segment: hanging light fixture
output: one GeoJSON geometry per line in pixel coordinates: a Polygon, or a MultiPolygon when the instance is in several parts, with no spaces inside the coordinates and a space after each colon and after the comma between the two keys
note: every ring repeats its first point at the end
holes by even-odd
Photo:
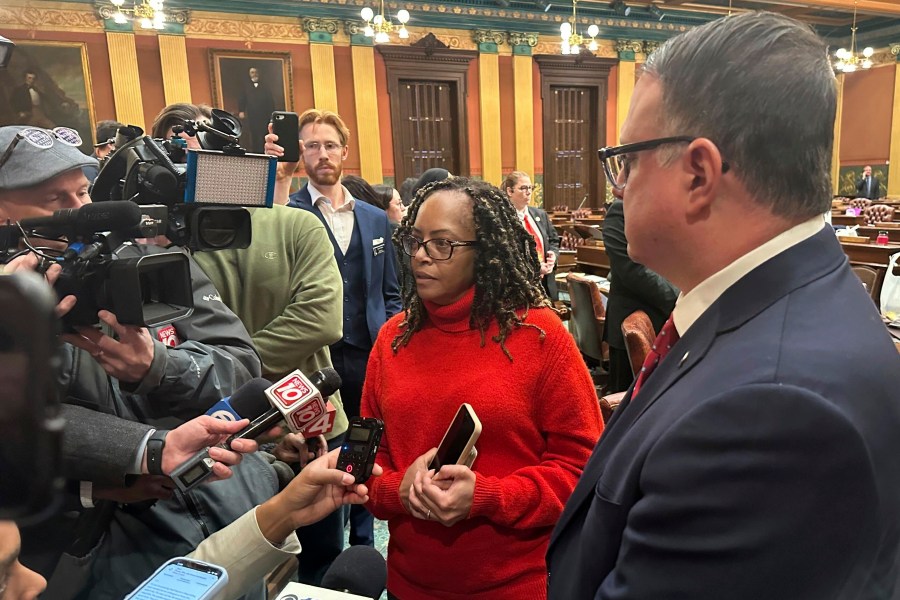
{"type": "MultiPolygon", "coordinates": [[[[578,54],[586,41],[584,37],[578,33],[577,26],[577,0],[573,0],[573,15],[571,23],[569,21],[563,22],[560,26],[560,32],[562,41],[561,46],[561,50],[562,54],[578,54]]],[[[587,33],[590,38],[590,41],[587,46],[592,53],[598,49],[598,45],[595,39],[599,32],[599,27],[595,24],[591,24],[588,28],[587,33]]]]}
{"type": "MultiPolygon", "coordinates": [[[[376,15],[370,7],[364,7],[361,11],[361,17],[366,23],[363,32],[365,36],[374,38],[374,43],[388,43],[390,40],[389,34],[393,32],[395,26],[388,17],[385,16],[384,0],[380,0],[380,13],[376,15]]],[[[409,33],[405,26],[411,16],[407,10],[402,9],[397,12],[396,18],[400,24],[397,32],[399,38],[404,39],[409,38],[409,33]]]]}
{"type": "Polygon", "coordinates": [[[125,24],[132,20],[138,22],[142,28],[160,30],[164,29],[167,18],[164,9],[164,0],[135,0],[132,8],[125,7],[125,0],[109,0],[113,6],[108,16],[101,9],[101,16],[112,19],[116,24],[125,24]]]}
{"type": "Polygon", "coordinates": [[[856,44],[857,24],[857,10],[858,0],[854,0],[854,9],[853,24],[851,30],[851,42],[850,49],[842,48],[838,49],[835,54],[836,60],[833,68],[844,73],[849,73],[854,72],[861,68],[868,69],[872,67],[873,63],[871,59],[874,53],[874,49],[868,46],[862,50],[861,54],[857,54],[856,44]]]}

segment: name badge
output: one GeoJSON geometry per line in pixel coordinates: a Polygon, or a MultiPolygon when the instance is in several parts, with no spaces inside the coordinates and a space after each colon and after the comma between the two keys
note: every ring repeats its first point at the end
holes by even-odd
{"type": "Polygon", "coordinates": [[[385,247],[384,242],[380,244],[373,247],[373,256],[378,256],[384,253],[385,249],[385,247]]]}

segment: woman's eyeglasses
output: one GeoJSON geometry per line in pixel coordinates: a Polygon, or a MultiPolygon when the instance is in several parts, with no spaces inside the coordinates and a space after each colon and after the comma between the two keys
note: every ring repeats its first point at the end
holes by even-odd
{"type": "Polygon", "coordinates": [[[426,240],[420,240],[410,235],[405,235],[400,238],[401,247],[405,254],[413,258],[420,247],[424,247],[426,254],[434,261],[449,260],[452,256],[454,247],[476,246],[478,241],[459,241],[437,238],[426,240]]]}
{"type": "Polygon", "coordinates": [[[9,160],[13,152],[19,143],[23,140],[36,148],[43,150],[51,148],[56,140],[66,145],[73,147],[78,147],[82,145],[82,140],[79,133],[73,129],[65,127],[58,127],[52,130],[48,130],[40,128],[32,127],[21,130],[17,133],[0,157],[0,169],[9,160]]]}

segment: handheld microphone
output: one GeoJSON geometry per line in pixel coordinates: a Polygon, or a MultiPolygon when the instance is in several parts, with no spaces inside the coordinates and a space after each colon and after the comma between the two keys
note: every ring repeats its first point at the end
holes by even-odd
{"type": "MultiPolygon", "coordinates": [[[[224,420],[239,420],[243,418],[253,419],[264,413],[269,406],[266,391],[270,384],[267,380],[260,378],[255,378],[244,384],[229,397],[219,402],[206,414],[224,420]]],[[[215,462],[209,455],[209,448],[200,451],[173,470],[170,476],[176,485],[182,492],[186,492],[203,482],[213,474],[212,468],[215,462]]]]}
{"type": "Polygon", "coordinates": [[[30,230],[39,228],[49,230],[54,233],[63,234],[74,237],[84,236],[103,231],[119,231],[137,227],[141,221],[141,212],[138,206],[131,202],[104,202],[87,204],[77,209],[63,209],[54,211],[53,215],[45,217],[38,217],[20,220],[20,224],[23,229],[30,230]]]}
{"type": "Polygon", "coordinates": [[[254,419],[265,413],[270,406],[264,391],[272,384],[263,378],[255,378],[245,384],[230,396],[222,399],[207,411],[206,415],[225,421],[236,421],[246,418],[254,419]]]}
{"type": "Polygon", "coordinates": [[[251,422],[249,426],[227,440],[226,446],[230,447],[231,442],[235,439],[255,438],[283,420],[292,432],[300,432],[309,437],[326,433],[333,427],[334,409],[330,410],[325,399],[341,387],[341,378],[335,369],[329,367],[315,372],[309,379],[301,371],[296,370],[277,382],[264,392],[273,408],[251,422]]]}
{"type": "Polygon", "coordinates": [[[384,557],[374,548],[367,546],[351,546],[342,552],[334,561],[322,577],[321,586],[328,589],[357,595],[378,600],[385,588],[387,577],[386,563],[384,557]]]}

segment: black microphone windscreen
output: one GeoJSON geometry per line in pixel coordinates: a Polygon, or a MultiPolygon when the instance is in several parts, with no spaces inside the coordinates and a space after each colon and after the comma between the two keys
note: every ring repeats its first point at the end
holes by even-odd
{"type": "Polygon", "coordinates": [[[139,207],[131,202],[124,201],[120,202],[108,202],[87,204],[81,207],[74,216],[76,232],[84,234],[102,231],[114,231],[136,227],[141,222],[141,212],[139,207]]]}
{"type": "Polygon", "coordinates": [[[351,546],[345,550],[335,559],[322,578],[321,586],[328,589],[345,592],[377,600],[381,595],[386,585],[387,573],[385,558],[375,549],[368,546],[351,546]]]}
{"type": "Polygon", "coordinates": [[[335,369],[330,367],[325,368],[317,371],[311,375],[310,380],[316,388],[321,394],[323,398],[330,396],[341,387],[342,383],[341,377],[335,369]]]}
{"type": "Polygon", "coordinates": [[[265,392],[271,386],[271,382],[263,378],[254,378],[243,385],[232,394],[229,401],[232,408],[241,418],[255,419],[268,411],[271,407],[267,398],[265,392]]]}

